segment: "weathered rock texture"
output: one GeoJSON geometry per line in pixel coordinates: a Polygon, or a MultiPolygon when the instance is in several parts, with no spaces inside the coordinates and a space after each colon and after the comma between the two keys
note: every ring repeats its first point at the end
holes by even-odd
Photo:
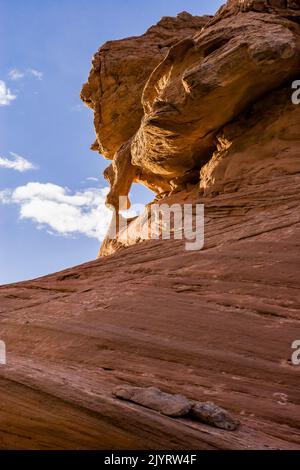
{"type": "Polygon", "coordinates": [[[239,424],[238,420],[237,420],[225,410],[219,407],[212,402],[208,401],[209,402],[197,402],[192,406],[191,413],[194,417],[205,423],[216,427],[222,429],[229,431],[234,431],[238,428],[239,424]]]}
{"type": "Polygon", "coordinates": [[[201,30],[204,25],[209,21],[211,17],[195,17],[185,12],[180,14],[176,18],[168,17],[163,18],[157,25],[152,27],[142,37],[133,37],[117,41],[110,41],[103,45],[95,55],[93,59],[93,64],[88,82],[84,85],[81,96],[85,103],[92,108],[95,114],[95,129],[97,137],[94,148],[98,150],[107,158],[112,159],[121,146],[135,134],[139,127],[143,113],[141,98],[144,87],[151,73],[164,57],[172,46],[180,40],[192,35],[201,30]]]}
{"type": "Polygon", "coordinates": [[[112,393],[116,398],[132,402],[159,412],[164,415],[177,418],[180,417],[192,417],[206,424],[229,431],[235,431],[239,425],[239,421],[222,408],[210,401],[204,402],[196,402],[189,400],[182,395],[166,393],[155,387],[136,387],[128,385],[122,385],[115,388],[112,393]]]}
{"type": "Polygon", "coordinates": [[[223,140],[223,133],[228,124],[235,123],[247,115],[249,107],[260,101],[262,107],[270,106],[270,102],[262,103],[267,95],[290,83],[299,74],[300,52],[300,1],[263,0],[243,1],[229,1],[213,18],[203,17],[192,18],[185,13],[172,20],[165,19],[139,38],[110,42],[103,46],[95,56],[89,80],[82,89],[82,98],[94,111],[97,140],[94,148],[114,162],[105,173],[112,187],[106,202],[118,209],[119,195],[128,196],[132,181],[140,181],[158,194],[181,189],[188,183],[200,182],[207,186],[207,179],[203,173],[203,167],[214,158],[219,150],[229,146],[233,141],[223,140]]]}
{"type": "Polygon", "coordinates": [[[176,417],[181,417],[187,415],[190,411],[192,407],[191,402],[185,397],[179,394],[174,395],[163,392],[155,387],[134,387],[126,385],[124,386],[119,386],[113,391],[113,395],[118,398],[136,403],[159,412],[167,416],[176,417]]]}
{"type": "Polygon", "coordinates": [[[300,107],[291,103],[291,82],[299,73],[299,1],[231,1],[212,18],[191,18],[185,14],[174,20],[167,19],[141,37],[107,44],[95,57],[93,69],[82,96],[95,111],[96,147],[114,162],[106,173],[112,188],[108,201],[117,207],[117,195],[127,196],[132,180],[140,181],[154,189],[166,204],[205,203],[205,244],[203,250],[188,252],[182,240],[154,240],[141,243],[140,229],[146,217],[133,220],[125,234],[120,232],[117,241],[106,240],[101,254],[115,253],[111,256],[39,279],[0,288],[0,338],[7,344],[7,364],[0,367],[0,448],[190,449],[300,449],[300,366],[291,364],[292,343],[300,337],[300,279],[299,275],[300,219],[300,107]],[[241,424],[233,434],[187,418],[173,418],[111,396],[113,388],[126,385],[137,387],[155,387],[172,394],[180,394],[195,402],[212,401],[238,418],[241,424]]]}
{"type": "Polygon", "coordinates": [[[108,196],[108,202],[116,207],[119,194],[127,195],[133,180],[144,181],[152,190],[167,191],[171,186],[158,175],[149,177],[147,170],[139,168],[138,173],[136,167],[131,168],[131,139],[139,128],[143,114],[143,109],[141,98],[144,87],[151,73],[166,55],[170,48],[179,41],[198,32],[210,20],[210,16],[194,17],[184,11],[175,18],[165,17],[155,26],[151,27],[143,36],[116,41],[110,41],[100,48],[93,58],[93,64],[89,79],[82,89],[81,96],[83,100],[94,112],[94,124],[97,138],[92,148],[115,163],[104,173],[113,188],[112,194],[108,196]],[[130,174],[130,184],[122,181],[127,180],[130,174]]]}
{"type": "MultiPolygon", "coordinates": [[[[250,185],[239,191],[206,197],[206,233],[204,250],[192,252],[185,251],[183,241],[150,241],[126,248],[113,255],[43,278],[0,288],[0,337],[7,344],[7,365],[0,368],[0,448],[121,449],[300,449],[300,367],[291,364],[292,343],[300,337],[300,283],[299,279],[300,213],[300,173],[276,175],[267,183],[250,185]],[[212,401],[236,416],[242,424],[232,433],[186,418],[173,419],[153,411],[112,397],[114,387],[127,384],[137,387],[156,387],[169,393],[183,395],[194,401],[212,401]]],[[[172,196],[181,200],[203,202],[203,198],[196,193],[183,192],[172,196]]]]}

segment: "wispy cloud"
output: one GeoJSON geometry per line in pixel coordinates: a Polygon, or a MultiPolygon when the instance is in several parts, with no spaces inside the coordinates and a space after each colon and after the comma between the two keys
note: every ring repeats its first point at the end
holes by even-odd
{"type": "Polygon", "coordinates": [[[12,68],[8,73],[8,78],[13,81],[18,81],[24,78],[29,77],[33,77],[37,79],[38,80],[42,80],[43,78],[43,72],[33,68],[28,68],[25,70],[20,70],[16,68],[12,68]]]}
{"type": "Polygon", "coordinates": [[[32,76],[39,80],[42,80],[43,78],[43,72],[40,71],[33,68],[29,68],[28,70],[27,68],[27,73],[32,76]]]}
{"type": "Polygon", "coordinates": [[[97,182],[100,180],[98,178],[94,177],[88,177],[84,180],[87,181],[93,182],[97,182]]]}
{"type": "Polygon", "coordinates": [[[8,169],[12,169],[20,172],[24,172],[29,170],[33,170],[37,169],[37,166],[33,164],[33,163],[21,156],[13,152],[10,152],[10,158],[2,157],[0,155],[0,167],[8,169]]]}
{"type": "Polygon", "coordinates": [[[9,204],[11,200],[11,190],[7,189],[0,191],[0,203],[5,204],[9,204]]]}
{"type": "Polygon", "coordinates": [[[28,219],[37,224],[37,228],[44,228],[50,233],[57,235],[68,236],[82,234],[88,237],[100,240],[104,238],[111,216],[111,212],[105,207],[105,198],[109,188],[98,189],[92,188],[72,193],[69,189],[50,183],[31,182],[14,190],[7,190],[0,192],[0,202],[7,204],[17,204],[20,210],[19,213],[21,219],[28,219]]]}
{"type": "Polygon", "coordinates": [[[24,76],[25,75],[24,72],[19,71],[18,69],[14,68],[9,71],[8,76],[10,80],[15,81],[21,80],[24,76]]]}
{"type": "Polygon", "coordinates": [[[12,101],[16,99],[16,96],[12,94],[10,90],[7,88],[6,83],[2,80],[0,80],[0,106],[6,106],[10,105],[12,101]]]}

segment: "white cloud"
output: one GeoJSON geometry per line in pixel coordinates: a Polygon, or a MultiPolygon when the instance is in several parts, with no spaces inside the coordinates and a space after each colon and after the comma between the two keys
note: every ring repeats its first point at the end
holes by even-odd
{"type": "Polygon", "coordinates": [[[83,234],[91,238],[95,238],[99,240],[103,239],[106,233],[111,217],[111,211],[105,207],[105,198],[109,188],[96,189],[92,188],[72,193],[67,189],[55,184],[49,183],[44,184],[36,182],[31,182],[10,191],[3,191],[3,196],[0,195],[0,202],[5,203],[17,204],[20,209],[20,218],[31,220],[36,223],[38,228],[46,228],[48,232],[65,236],[83,234]]]}
{"type": "Polygon", "coordinates": [[[85,180],[85,181],[98,182],[99,179],[95,177],[87,177],[85,180]]]}
{"type": "Polygon", "coordinates": [[[29,68],[25,70],[20,70],[16,68],[13,68],[8,72],[8,76],[10,80],[14,81],[18,81],[24,78],[25,77],[33,77],[37,79],[38,80],[42,80],[43,78],[43,72],[33,68],[29,68]]]}
{"type": "Polygon", "coordinates": [[[38,168],[34,164],[23,157],[15,153],[11,152],[10,151],[11,158],[1,157],[0,155],[0,167],[10,169],[12,169],[20,172],[24,172],[30,170],[34,170],[38,168]]]}
{"type": "Polygon", "coordinates": [[[32,76],[38,79],[38,80],[42,80],[43,78],[43,72],[37,70],[33,68],[29,68],[28,70],[27,68],[27,73],[32,76]]]}
{"type": "Polygon", "coordinates": [[[23,78],[25,74],[17,69],[15,68],[16,69],[11,69],[8,74],[8,77],[13,81],[17,81],[23,78]]]}
{"type": "Polygon", "coordinates": [[[2,80],[0,80],[0,106],[6,106],[10,105],[11,101],[15,100],[16,98],[16,96],[12,94],[10,90],[7,87],[4,81],[2,80]]]}
{"type": "Polygon", "coordinates": [[[5,204],[9,204],[11,201],[11,191],[8,189],[0,191],[0,203],[5,204]]]}

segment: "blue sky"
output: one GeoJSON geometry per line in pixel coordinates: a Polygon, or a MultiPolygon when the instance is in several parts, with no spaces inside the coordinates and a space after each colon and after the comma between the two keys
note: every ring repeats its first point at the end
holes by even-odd
{"type": "MultiPolygon", "coordinates": [[[[214,13],[223,2],[210,0],[153,0],[143,3],[139,0],[0,0],[0,234],[0,284],[33,278],[87,261],[95,258],[99,247],[98,238],[102,237],[109,217],[103,205],[106,183],[102,176],[103,169],[107,166],[107,162],[88,148],[94,140],[92,112],[82,105],[79,96],[82,85],[87,79],[93,54],[104,41],[141,34],[163,16],[173,16],[184,10],[197,15],[214,13]]],[[[151,193],[141,186],[134,185],[131,197],[132,203],[146,203],[152,198],[151,193]]]]}

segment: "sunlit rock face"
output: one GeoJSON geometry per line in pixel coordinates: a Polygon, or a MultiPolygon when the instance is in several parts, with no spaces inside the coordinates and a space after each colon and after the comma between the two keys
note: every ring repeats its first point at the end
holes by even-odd
{"type": "MultiPolygon", "coordinates": [[[[176,18],[164,18],[142,36],[107,43],[95,54],[88,82],[84,85],[81,96],[85,103],[94,110],[96,138],[93,148],[113,162],[104,172],[111,188],[106,200],[109,205],[119,210],[119,196],[128,197],[132,182],[140,182],[155,192],[158,198],[195,186],[206,194],[213,194],[233,185],[236,191],[243,184],[267,180],[277,172],[288,172],[299,164],[295,154],[298,143],[299,112],[291,102],[291,84],[300,74],[300,1],[230,0],[212,17],[194,17],[184,12],[176,18]]],[[[128,198],[125,206],[130,207],[128,198]]]]}
{"type": "Polygon", "coordinates": [[[171,47],[179,41],[195,34],[212,18],[208,16],[196,17],[184,12],[175,18],[169,17],[162,18],[157,25],[150,27],[146,33],[139,37],[132,37],[125,39],[106,42],[98,51],[93,58],[91,71],[87,82],[83,87],[81,94],[83,100],[94,112],[94,118],[96,138],[93,148],[100,151],[104,157],[112,160],[121,146],[131,138],[139,128],[143,114],[141,99],[144,87],[150,75],[155,68],[164,58],[171,47]]]}
{"type": "Polygon", "coordinates": [[[142,103],[142,96],[145,85],[152,72],[164,58],[172,46],[184,38],[192,36],[201,30],[211,17],[196,17],[184,12],[175,18],[165,17],[156,25],[151,27],[143,36],[108,42],[102,46],[93,58],[93,64],[87,83],[82,87],[81,98],[94,112],[94,123],[96,140],[91,147],[108,159],[113,160],[113,164],[106,170],[105,175],[111,186],[112,190],[108,197],[108,202],[116,207],[119,195],[127,195],[133,180],[144,183],[152,190],[159,193],[171,190],[169,180],[159,175],[149,175],[146,168],[131,166],[131,140],[139,128],[144,114],[142,103]]]}

